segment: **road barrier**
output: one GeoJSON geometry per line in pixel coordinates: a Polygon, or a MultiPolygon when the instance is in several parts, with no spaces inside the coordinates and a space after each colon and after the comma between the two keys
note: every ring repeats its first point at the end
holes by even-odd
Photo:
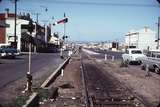
{"type": "MultiPolygon", "coordinates": [[[[69,57],[61,64],[60,65],[49,77],[45,80],[41,86],[42,89],[47,89],[48,91],[50,87],[48,86],[53,83],[57,77],[61,74],[61,70],[64,69],[67,64],[68,64],[71,57],[69,57]]],[[[21,107],[38,107],[39,105],[39,97],[38,93],[33,93],[26,102],[26,104],[21,107]]],[[[52,93],[52,99],[56,94],[58,89],[56,88],[55,87],[52,93]]]]}
{"type": "MultiPolygon", "coordinates": [[[[51,93],[51,96],[49,96],[53,98],[57,95],[58,89],[59,88],[55,88],[51,90],[51,88],[54,88],[48,85],[52,84],[61,73],[62,69],[63,71],[64,69],[69,62],[71,58],[71,56],[69,57],[61,64],[60,65],[46,80],[42,83],[41,87],[42,89],[46,89],[53,92],[49,92],[51,93]]],[[[39,97],[38,93],[33,93],[30,97],[26,102],[26,104],[21,107],[38,107],[39,105],[39,97]]],[[[72,53],[74,54],[78,51],[76,50],[72,53]]]]}
{"type": "Polygon", "coordinates": [[[21,107],[38,107],[39,105],[39,98],[38,93],[34,92],[36,93],[34,93],[30,96],[29,100],[27,100],[26,104],[21,107]]]}
{"type": "Polygon", "coordinates": [[[68,64],[71,57],[68,57],[55,71],[47,78],[41,86],[41,88],[43,88],[47,87],[52,83],[54,82],[57,77],[61,74],[61,70],[64,69],[67,64],[68,64]]]}

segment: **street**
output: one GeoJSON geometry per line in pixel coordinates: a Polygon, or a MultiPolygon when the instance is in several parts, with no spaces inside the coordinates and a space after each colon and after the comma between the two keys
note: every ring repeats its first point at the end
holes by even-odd
{"type": "Polygon", "coordinates": [[[116,58],[118,60],[122,58],[122,53],[124,52],[116,52],[108,50],[98,50],[90,48],[89,50],[94,51],[92,52],[100,53],[98,54],[94,54],[93,57],[95,57],[99,59],[104,59],[105,57],[105,53],[107,56],[107,58],[110,58],[110,60],[113,55],[115,60],[116,58]]]}
{"type": "MultiPolygon", "coordinates": [[[[25,55],[18,56],[14,59],[0,59],[0,88],[2,88],[7,85],[14,81],[15,81],[23,77],[25,77],[28,70],[28,56],[27,54],[23,54],[25,55]]],[[[62,59],[60,59],[59,54],[60,53],[38,53],[36,54],[32,54],[31,65],[31,72],[32,74],[36,72],[40,72],[44,67],[50,67],[51,65],[55,66],[59,65],[62,61],[62,59]]]]}

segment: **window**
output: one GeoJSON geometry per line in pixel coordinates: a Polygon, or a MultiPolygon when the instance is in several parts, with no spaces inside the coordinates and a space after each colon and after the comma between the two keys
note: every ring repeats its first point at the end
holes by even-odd
{"type": "Polygon", "coordinates": [[[132,50],[131,53],[134,54],[142,54],[142,51],[138,50],[132,50]]]}
{"type": "Polygon", "coordinates": [[[126,54],[129,54],[129,52],[130,51],[126,50],[126,54]]]}

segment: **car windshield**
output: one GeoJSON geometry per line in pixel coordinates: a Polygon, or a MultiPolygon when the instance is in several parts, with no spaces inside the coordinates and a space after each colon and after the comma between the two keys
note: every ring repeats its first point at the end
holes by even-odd
{"type": "Polygon", "coordinates": [[[138,50],[132,50],[131,53],[134,54],[142,54],[142,51],[138,50]]]}

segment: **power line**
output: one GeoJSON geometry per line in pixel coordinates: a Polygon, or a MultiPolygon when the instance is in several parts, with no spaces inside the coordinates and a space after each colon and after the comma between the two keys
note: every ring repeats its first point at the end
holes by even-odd
{"type": "MultiPolygon", "coordinates": [[[[25,2],[34,2],[38,3],[42,2],[45,3],[45,2],[57,4],[61,4],[76,5],[86,5],[101,6],[113,6],[128,7],[160,7],[160,4],[156,3],[158,4],[140,4],[136,3],[138,4],[134,3],[119,3],[107,2],[109,3],[105,2],[96,2],[90,1],[92,2],[84,1],[80,1],[66,0],[67,1],[61,0],[28,0],[25,2]]],[[[24,2],[26,0],[20,0],[24,2]]],[[[160,0],[157,0],[157,2],[160,2],[160,0]]]]}
{"type": "MultiPolygon", "coordinates": [[[[69,0],[65,1],[61,0],[47,0],[49,1],[45,0],[47,1],[42,0],[44,1],[41,0],[41,2],[47,2],[57,4],[66,4],[71,5],[69,4],[76,5],[86,5],[101,6],[114,6],[129,7],[160,7],[160,5],[156,4],[158,5],[154,4],[142,4],[128,3],[115,3],[109,2],[111,3],[103,2],[88,2],[84,1],[86,2],[80,1],[73,1],[69,0]]],[[[31,2],[33,2],[32,0],[31,2]]]]}

